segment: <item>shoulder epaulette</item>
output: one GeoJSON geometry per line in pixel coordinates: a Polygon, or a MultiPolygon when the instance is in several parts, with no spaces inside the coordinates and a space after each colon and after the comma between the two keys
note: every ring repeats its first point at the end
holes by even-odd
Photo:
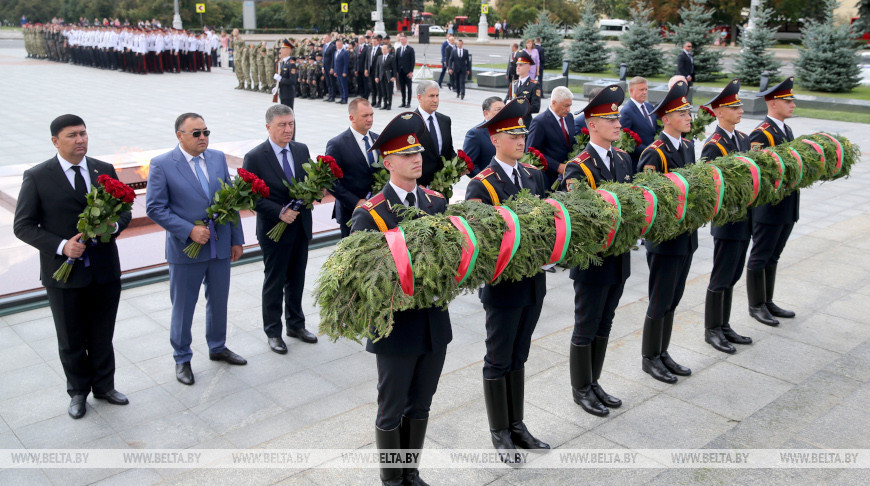
{"type": "Polygon", "coordinates": [[[525,163],[521,163],[522,166],[528,169],[531,169],[540,170],[538,167],[532,164],[525,163]]]}
{"type": "Polygon", "coordinates": [[[769,122],[763,122],[763,123],[756,127],[755,130],[767,130],[771,126],[769,122]]]}
{"type": "Polygon", "coordinates": [[[745,138],[747,135],[745,133],[735,130],[735,134],[739,135],[741,138],[745,138]]]}
{"type": "Polygon", "coordinates": [[[648,145],[647,149],[648,149],[652,148],[657,149],[661,148],[664,143],[661,139],[656,139],[649,145],[648,145]]]}
{"type": "Polygon", "coordinates": [[[644,154],[647,150],[651,149],[655,150],[659,155],[661,161],[662,167],[662,172],[667,173],[669,172],[667,164],[667,159],[661,147],[665,144],[662,139],[658,138],[645,149],[644,154]]]}
{"type": "Polygon", "coordinates": [[[386,200],[383,193],[379,193],[368,200],[360,206],[367,210],[373,209],[373,208],[382,203],[386,200]]]}
{"type": "Polygon", "coordinates": [[[474,178],[474,179],[478,180],[482,180],[496,173],[490,168],[486,168],[477,174],[474,178]]]}
{"type": "MultiPolygon", "coordinates": [[[[767,130],[771,127],[770,123],[765,121],[754,129],[760,131],[764,134],[768,141],[768,146],[775,146],[776,144],[772,134],[767,130]]],[[[752,145],[758,145],[757,141],[757,143],[752,145]]]]}
{"type": "Polygon", "coordinates": [[[378,228],[380,232],[386,232],[388,228],[384,220],[377,212],[374,208],[386,200],[384,194],[381,192],[376,195],[364,203],[361,207],[369,213],[378,228]]]}
{"type": "Polygon", "coordinates": [[[591,156],[588,152],[584,150],[579,154],[571,160],[570,159],[569,163],[574,163],[579,165],[583,162],[591,158],[591,156]]]}
{"type": "Polygon", "coordinates": [[[421,188],[427,195],[437,197],[444,199],[444,195],[439,192],[430,189],[425,187],[421,188]]]}
{"type": "Polygon", "coordinates": [[[714,133],[707,142],[708,143],[718,143],[722,140],[722,136],[718,133],[714,133]]]}
{"type": "Polygon", "coordinates": [[[618,147],[613,146],[612,148],[617,152],[628,153],[618,147]]]}

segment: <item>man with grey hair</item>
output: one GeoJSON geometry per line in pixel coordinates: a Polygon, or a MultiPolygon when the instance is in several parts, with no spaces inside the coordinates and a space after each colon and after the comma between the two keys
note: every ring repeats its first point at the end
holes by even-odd
{"type": "MultiPolygon", "coordinates": [[[[487,128],[482,128],[478,125],[468,130],[464,140],[463,149],[474,163],[474,170],[467,175],[472,178],[489,165],[495,153],[495,148],[490,139],[487,128]]],[[[485,99],[482,106],[484,121],[488,121],[504,107],[504,103],[501,98],[497,96],[493,96],[485,99]]]]}
{"type": "Polygon", "coordinates": [[[439,89],[438,84],[430,80],[419,82],[416,89],[416,94],[419,105],[417,111],[421,116],[427,128],[426,133],[423,134],[421,142],[426,150],[422,153],[423,161],[422,176],[418,178],[418,183],[426,187],[432,182],[434,174],[443,167],[442,157],[450,160],[456,156],[453,146],[451,130],[451,119],[445,115],[436,112],[439,105],[439,89]]]}
{"type": "Polygon", "coordinates": [[[257,221],[256,230],[264,261],[264,281],[262,289],[262,313],[264,330],[271,350],[279,354],[287,354],[287,347],[281,336],[283,307],[287,335],[308,343],[317,343],[317,337],[305,328],[305,319],[301,304],[308,256],[308,245],[312,235],[312,220],[311,211],[290,198],[284,183],[294,184],[304,179],[305,174],[302,166],[310,157],[307,145],[292,140],[295,130],[295,116],[292,108],[277,103],[266,110],[266,124],[268,139],[247,153],[244,158],[243,167],[264,180],[269,187],[269,198],[259,198],[256,204],[257,221]],[[287,223],[286,229],[278,241],[274,241],[266,235],[279,222],[287,223]]]}
{"type": "Polygon", "coordinates": [[[560,86],[553,89],[551,96],[551,102],[547,110],[535,117],[530,124],[526,147],[533,147],[540,151],[546,158],[548,166],[544,174],[547,187],[551,187],[559,176],[564,173],[568,155],[572,152],[576,142],[574,135],[574,119],[570,116],[573,99],[573,93],[566,87],[560,86]]]}
{"type": "Polygon", "coordinates": [[[653,105],[647,102],[648,92],[648,83],[645,78],[637,76],[628,81],[628,86],[630,102],[625,103],[620,113],[620,125],[637,133],[641,141],[630,154],[633,164],[634,171],[636,171],[640,155],[655,139],[658,131],[657,118],[652,112],[653,105]]]}

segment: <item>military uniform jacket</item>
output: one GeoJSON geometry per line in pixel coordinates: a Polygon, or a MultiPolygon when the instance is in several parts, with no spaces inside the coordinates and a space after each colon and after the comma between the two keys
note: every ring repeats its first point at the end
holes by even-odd
{"type": "Polygon", "coordinates": [[[298,74],[297,65],[289,60],[285,62],[281,61],[279,88],[279,97],[286,98],[295,94],[295,91],[298,80],[298,74]]]}
{"type": "MultiPolygon", "coordinates": [[[[568,162],[565,169],[563,187],[567,189],[568,181],[574,179],[595,189],[599,183],[608,181],[628,183],[633,179],[632,162],[629,154],[617,148],[612,148],[613,158],[613,171],[609,170],[599,156],[598,152],[589,144],[578,156],[568,162]]],[[[583,270],[578,267],[570,269],[570,277],[574,280],[589,283],[612,285],[624,283],[630,275],[630,251],[622,254],[605,257],[601,265],[590,265],[587,269],[583,270]]]]}
{"type": "MultiPolygon", "coordinates": [[[[666,134],[662,132],[659,137],[642,152],[639,163],[644,170],[651,166],[658,172],[667,173],[674,169],[695,163],[694,144],[683,137],[679,148],[673,148],[666,134]]],[[[683,234],[671,240],[659,244],[655,244],[648,240],[643,241],[649,253],[669,255],[685,255],[692,254],[698,247],[697,229],[689,233],[683,234]]]]}
{"type": "Polygon", "coordinates": [[[518,81],[512,81],[512,96],[506,96],[503,102],[507,103],[509,100],[522,97],[527,99],[530,104],[529,114],[524,117],[524,122],[526,127],[530,126],[532,119],[532,114],[540,113],[541,103],[541,84],[533,83],[531,76],[517,87],[518,81]]]}
{"type": "MultiPolygon", "coordinates": [[[[717,125],[715,132],[705,142],[701,156],[708,161],[736,152],[744,153],[750,150],[749,136],[735,129],[734,134],[736,146],[726,131],[717,125]]],[[[711,233],[714,238],[730,240],[749,240],[751,236],[752,218],[752,211],[747,211],[747,216],[745,220],[720,226],[714,224],[711,229],[711,233]]]]}
{"type": "MultiPolygon", "coordinates": [[[[491,305],[499,307],[523,307],[541,302],[546,294],[546,279],[544,271],[535,275],[517,282],[504,282],[497,285],[485,285],[480,293],[480,299],[484,305],[491,305]]],[[[466,191],[466,200],[477,200],[490,205],[501,205],[503,201],[520,192],[511,179],[503,171],[494,158],[489,165],[469,182],[466,191]]],[[[523,188],[540,197],[546,194],[546,186],[543,173],[532,165],[518,164],[517,167],[523,188]]]]}
{"type": "MultiPolygon", "coordinates": [[[[796,190],[776,205],[765,205],[753,209],[753,220],[761,223],[782,225],[796,223],[799,218],[799,190],[796,190]]],[[[793,136],[789,127],[785,125],[787,133],[783,133],[772,119],[766,117],[764,121],[750,133],[749,137],[752,150],[759,150],[766,147],[775,146],[793,140],[793,136]]]]}
{"type": "MultiPolygon", "coordinates": [[[[376,342],[367,341],[366,350],[376,354],[399,355],[417,355],[446,349],[447,344],[452,340],[452,332],[448,310],[436,307],[423,309],[413,309],[394,313],[394,324],[392,334],[376,342]]],[[[404,205],[388,182],[381,192],[353,211],[351,232],[364,230],[373,231],[380,231],[379,222],[389,229],[397,227],[402,221],[391,208],[404,205]]],[[[434,191],[418,187],[415,192],[418,208],[429,214],[439,214],[445,212],[447,203],[443,195],[434,191]]]]}

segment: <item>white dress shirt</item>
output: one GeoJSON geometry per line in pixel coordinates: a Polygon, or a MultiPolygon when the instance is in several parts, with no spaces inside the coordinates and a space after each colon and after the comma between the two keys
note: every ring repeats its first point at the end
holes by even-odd
{"type": "Polygon", "coordinates": [[[602,147],[590,141],[590,145],[594,148],[599,157],[604,163],[604,164],[608,169],[613,174],[612,162],[609,158],[608,155],[611,149],[602,147]]]}
{"type": "Polygon", "coordinates": [[[418,108],[418,111],[424,119],[424,123],[428,130],[429,126],[429,120],[431,116],[435,129],[438,142],[438,152],[440,155],[443,141],[440,128],[437,117],[433,111],[430,115],[424,110],[422,108],[418,108]]]}
{"type": "MultiPolygon", "coordinates": [[[[397,195],[404,205],[407,205],[406,197],[409,192],[401,188],[395,184],[391,181],[388,181],[390,185],[396,193],[397,195]]],[[[419,201],[416,192],[416,188],[414,192],[415,202],[414,207],[419,207],[419,201]]]]}
{"type": "Polygon", "coordinates": [[[289,166],[294,179],[296,178],[294,160],[290,148],[289,143],[282,147],[274,143],[270,137],[269,142],[272,148],[275,153],[281,173],[284,173],[283,166],[283,157],[282,150],[287,149],[287,157],[289,166]]]}
{"type": "Polygon", "coordinates": [[[522,177],[519,172],[519,162],[515,163],[513,166],[506,163],[495,157],[493,158],[499,165],[506,174],[510,182],[513,183],[513,171],[517,170],[518,174],[518,178],[520,189],[523,188],[522,177]]]}
{"type": "MultiPolygon", "coordinates": [[[[365,143],[362,138],[367,135],[370,148],[373,144],[374,146],[374,141],[370,131],[364,134],[358,132],[352,127],[349,128],[354,137],[362,153],[367,164],[368,162],[368,153],[365,147],[365,143]]],[[[377,155],[373,152],[373,156],[377,160],[377,155]]]]}

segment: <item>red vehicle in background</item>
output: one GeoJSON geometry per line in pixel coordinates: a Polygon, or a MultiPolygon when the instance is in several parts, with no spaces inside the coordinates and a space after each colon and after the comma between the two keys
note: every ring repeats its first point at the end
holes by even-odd
{"type": "Polygon", "coordinates": [[[405,17],[396,23],[396,31],[403,31],[407,32],[412,30],[413,24],[417,23],[424,24],[432,24],[434,14],[427,12],[422,12],[414,11],[412,12],[404,11],[405,17]]]}
{"type": "MultiPolygon", "coordinates": [[[[870,32],[864,32],[861,38],[865,43],[870,44],[870,32]]],[[[850,21],[850,25],[855,23],[855,22],[859,20],[859,17],[852,17],[850,21]]]]}
{"type": "MultiPolygon", "coordinates": [[[[456,16],[454,19],[454,28],[456,32],[463,33],[467,33],[474,34],[478,33],[478,23],[469,23],[469,18],[466,16],[456,16]]],[[[495,30],[494,26],[488,26],[488,34],[495,34],[495,30]]]]}

